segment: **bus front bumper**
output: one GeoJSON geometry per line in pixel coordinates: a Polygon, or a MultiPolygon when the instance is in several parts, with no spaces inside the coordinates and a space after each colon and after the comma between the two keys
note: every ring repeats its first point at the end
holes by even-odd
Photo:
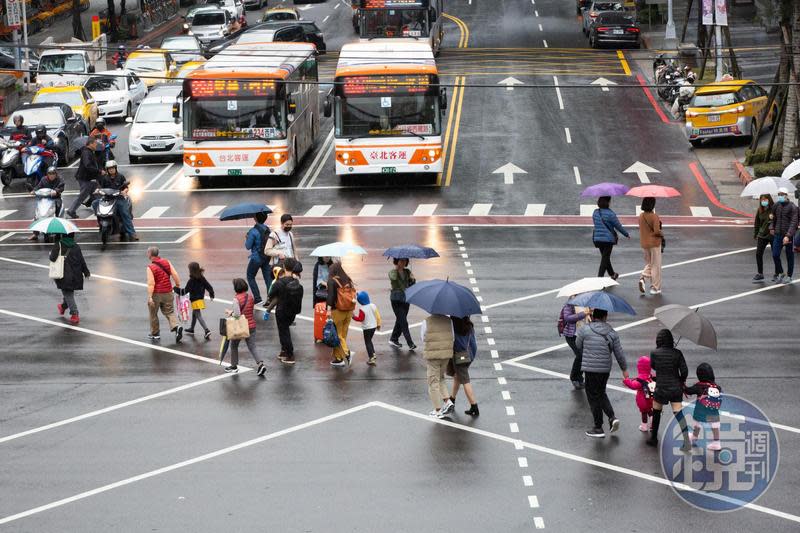
{"type": "Polygon", "coordinates": [[[398,164],[376,165],[372,164],[347,166],[337,161],[335,163],[335,171],[337,175],[374,174],[393,174],[416,173],[438,173],[443,171],[443,161],[440,159],[429,164],[398,164]]]}

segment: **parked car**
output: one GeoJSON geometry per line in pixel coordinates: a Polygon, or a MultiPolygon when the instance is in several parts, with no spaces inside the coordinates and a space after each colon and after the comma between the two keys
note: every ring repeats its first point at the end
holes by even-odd
{"type": "Polygon", "coordinates": [[[89,131],[88,126],[83,119],[74,113],[70,105],[63,103],[34,103],[25,105],[9,114],[4,127],[0,135],[7,136],[13,126],[13,116],[21,115],[26,126],[32,131],[39,125],[44,125],[47,129],[47,133],[53,140],[55,144],[55,150],[58,154],[60,165],[65,165],[70,162],[78,146],[76,142],[79,137],[88,135],[89,131]]]}
{"type": "MultiPolygon", "coordinates": [[[[0,69],[14,69],[16,65],[15,52],[14,48],[7,46],[0,46],[0,69]]],[[[25,70],[33,71],[29,73],[30,80],[34,80],[38,69],[39,61],[39,55],[31,49],[28,54],[28,59],[29,63],[26,67],[24,53],[21,54],[21,68],[25,70]]]]}
{"type": "Polygon", "coordinates": [[[245,9],[251,8],[260,9],[266,5],[268,5],[268,0],[244,0],[243,4],[245,9]]]}
{"type": "Polygon", "coordinates": [[[630,45],[636,48],[641,48],[640,33],[640,28],[631,15],[626,14],[622,12],[605,12],[598,15],[591,24],[589,30],[589,43],[592,48],[598,48],[604,44],[625,45],[630,45]]]}
{"type": "Polygon", "coordinates": [[[125,64],[125,68],[136,73],[145,84],[150,87],[158,83],[162,83],[172,78],[177,70],[177,65],[170,52],[166,50],[156,49],[145,49],[135,51],[130,53],[125,64]]]}
{"type": "Polygon", "coordinates": [[[90,77],[84,86],[86,90],[90,93],[97,103],[99,116],[109,118],[120,117],[118,118],[132,117],[134,111],[145,97],[147,90],[145,83],[131,70],[115,70],[98,73],[90,77]]]}
{"type": "Polygon", "coordinates": [[[284,21],[291,20],[295,21],[301,18],[299,13],[295,8],[287,7],[274,7],[266,10],[259,21],[260,22],[284,21]]]}
{"type": "Polygon", "coordinates": [[[164,85],[153,89],[152,93],[147,96],[139,107],[134,118],[129,118],[125,121],[132,123],[129,136],[129,159],[131,163],[136,163],[143,159],[148,158],[170,156],[183,157],[183,137],[181,115],[182,100],[180,96],[182,89],[181,85],[164,85]],[[176,104],[179,110],[177,119],[173,114],[173,108],[176,104]]]}
{"type": "MultiPolygon", "coordinates": [[[[768,97],[767,91],[752,80],[732,80],[712,83],[697,89],[686,111],[686,119],[685,130],[690,143],[694,146],[699,146],[703,139],[723,137],[754,137],[758,129],[758,121],[767,103],[768,97]]],[[[774,101],[765,119],[765,124],[772,128],[777,112],[777,105],[774,101]]]]}
{"type": "Polygon", "coordinates": [[[582,14],[582,30],[584,34],[588,35],[591,24],[597,17],[600,13],[605,12],[623,11],[623,7],[621,3],[615,2],[598,2],[594,1],[589,7],[583,9],[582,14]]]}
{"type": "Polygon", "coordinates": [[[235,30],[235,22],[228,11],[219,8],[212,10],[207,10],[201,11],[194,15],[190,28],[191,33],[205,46],[212,42],[226,37],[235,30]]]}
{"type": "Polygon", "coordinates": [[[201,43],[195,35],[179,35],[163,38],[160,49],[169,51],[179,68],[189,61],[203,60],[203,52],[201,43]]]}
{"type": "Polygon", "coordinates": [[[98,116],[98,107],[94,99],[89,92],[83,86],[54,86],[40,88],[32,99],[32,103],[65,103],[72,107],[73,112],[83,118],[88,127],[89,131],[93,128],[98,116]]]}

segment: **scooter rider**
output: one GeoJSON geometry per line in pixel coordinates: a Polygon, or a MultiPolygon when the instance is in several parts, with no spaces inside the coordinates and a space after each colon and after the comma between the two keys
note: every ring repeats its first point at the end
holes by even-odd
{"type": "MultiPolygon", "coordinates": [[[[114,189],[120,191],[120,197],[117,203],[116,214],[119,218],[121,227],[120,240],[124,241],[126,237],[130,240],[135,241],[140,240],[133,225],[132,202],[129,196],[129,188],[130,184],[124,175],[119,172],[116,161],[110,159],[105,165],[106,174],[99,178],[99,187],[95,194],[99,194],[99,189],[104,188],[114,189]]],[[[97,214],[100,198],[96,198],[92,204],[94,212],[97,214]]]]}
{"type": "MultiPolygon", "coordinates": [[[[58,216],[61,211],[62,205],[62,201],[61,196],[65,188],[65,181],[58,175],[56,167],[52,166],[47,169],[46,175],[39,182],[34,189],[34,191],[44,188],[48,188],[52,190],[51,197],[55,198],[55,216],[58,216]]],[[[33,241],[38,240],[39,232],[34,232],[32,236],[28,240],[33,241]]]]}
{"type": "Polygon", "coordinates": [[[20,141],[26,144],[31,141],[31,137],[30,132],[26,126],[24,126],[24,117],[18,114],[13,117],[14,127],[9,136],[11,141],[20,141]]]}
{"type": "Polygon", "coordinates": [[[127,59],[127,54],[128,56],[125,45],[119,45],[117,52],[113,55],[112,60],[113,63],[117,69],[123,69],[125,63],[127,59]]]}
{"type": "MultiPolygon", "coordinates": [[[[51,150],[54,148],[55,144],[52,138],[47,134],[47,130],[44,125],[40,125],[35,128],[35,134],[26,145],[29,147],[37,146],[43,149],[51,150]]],[[[53,157],[43,157],[42,165],[38,168],[43,169],[48,168],[54,164],[53,157]]],[[[40,174],[32,181],[30,181],[28,185],[29,189],[41,179],[45,176],[40,174]]],[[[23,154],[26,159],[30,154],[23,154]]]]}
{"type": "Polygon", "coordinates": [[[102,150],[98,150],[98,163],[101,167],[105,164],[106,160],[113,160],[113,155],[110,150],[115,146],[115,140],[113,140],[111,131],[107,129],[105,119],[101,117],[96,120],[95,127],[90,134],[91,137],[97,138],[102,145],[102,150]]]}

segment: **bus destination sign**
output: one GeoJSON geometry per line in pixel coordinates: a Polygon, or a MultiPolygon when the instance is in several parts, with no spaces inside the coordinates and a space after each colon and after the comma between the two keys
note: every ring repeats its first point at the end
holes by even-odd
{"type": "Polygon", "coordinates": [[[430,79],[428,75],[374,75],[370,76],[351,76],[344,79],[343,92],[345,96],[376,95],[400,95],[421,94],[427,92],[429,88],[430,79]]]}
{"type": "Polygon", "coordinates": [[[429,2],[428,0],[361,0],[361,9],[383,9],[406,8],[423,8],[428,6],[429,2]]]}
{"type": "Polygon", "coordinates": [[[194,79],[190,81],[190,93],[192,98],[238,98],[257,97],[274,96],[275,92],[275,81],[271,80],[235,80],[213,79],[194,79]]]}

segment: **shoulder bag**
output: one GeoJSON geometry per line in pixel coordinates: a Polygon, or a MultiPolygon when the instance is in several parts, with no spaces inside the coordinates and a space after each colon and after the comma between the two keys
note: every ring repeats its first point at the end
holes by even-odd
{"type": "Polygon", "coordinates": [[[62,248],[59,242],[59,252],[55,261],[51,261],[49,264],[49,278],[56,280],[61,280],[64,276],[64,265],[66,256],[69,252],[69,249],[66,254],[62,255],[62,248]]]}
{"type": "Polygon", "coordinates": [[[249,295],[246,295],[244,303],[241,307],[239,316],[235,317],[231,316],[226,318],[226,335],[229,340],[240,340],[248,338],[250,335],[248,320],[244,313],[244,308],[246,307],[249,295]]]}

